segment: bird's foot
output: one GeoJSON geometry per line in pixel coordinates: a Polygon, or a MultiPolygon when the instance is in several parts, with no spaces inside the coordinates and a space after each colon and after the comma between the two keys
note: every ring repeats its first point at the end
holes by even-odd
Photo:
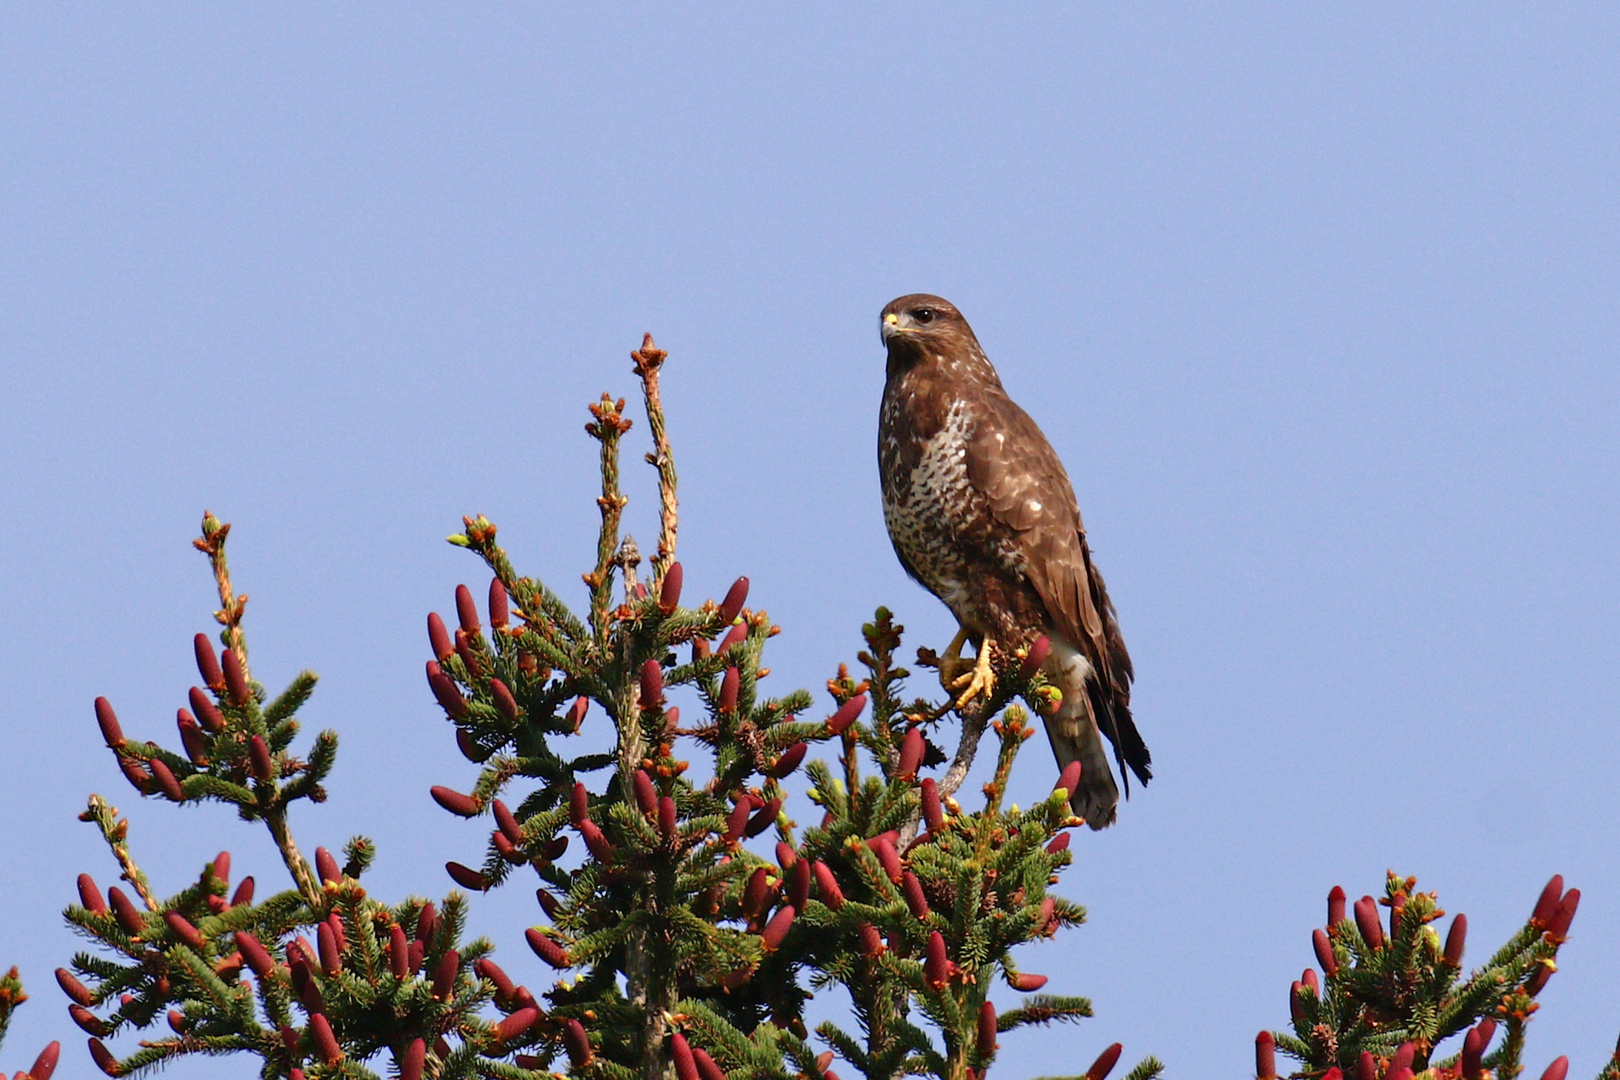
{"type": "Polygon", "coordinates": [[[942,654],[936,657],[931,650],[927,650],[927,658],[924,657],[925,650],[919,649],[918,658],[920,663],[937,668],[942,688],[948,693],[952,691],[953,685],[960,680],[960,674],[965,664],[961,656],[961,650],[967,639],[967,630],[960,630],[942,654]]]}
{"type": "MultiPolygon", "coordinates": [[[[990,663],[990,655],[993,642],[987,638],[980,643],[972,672],[951,681],[947,688],[952,692],[962,690],[955,702],[955,707],[960,710],[981,694],[988,700],[993,696],[996,679],[990,663]]],[[[942,681],[946,676],[943,666],[941,672],[942,681]]]]}

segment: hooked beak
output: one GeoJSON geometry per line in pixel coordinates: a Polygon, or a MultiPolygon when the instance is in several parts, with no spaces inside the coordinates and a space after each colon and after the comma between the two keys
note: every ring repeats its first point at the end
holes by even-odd
{"type": "Polygon", "coordinates": [[[884,344],[887,345],[900,335],[913,332],[911,328],[901,325],[899,313],[890,312],[884,316],[880,328],[881,337],[884,344]]]}

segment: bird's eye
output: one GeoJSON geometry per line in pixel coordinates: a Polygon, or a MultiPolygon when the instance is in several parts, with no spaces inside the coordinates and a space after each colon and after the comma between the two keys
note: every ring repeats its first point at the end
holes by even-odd
{"type": "Polygon", "coordinates": [[[933,321],[935,314],[934,309],[925,308],[915,309],[912,314],[914,321],[920,324],[927,324],[933,321]]]}

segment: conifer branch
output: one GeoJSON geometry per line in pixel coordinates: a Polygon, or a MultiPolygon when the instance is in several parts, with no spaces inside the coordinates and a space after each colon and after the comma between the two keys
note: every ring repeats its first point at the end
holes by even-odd
{"type": "Polygon", "coordinates": [[[652,335],[647,333],[640,349],[631,353],[635,372],[642,384],[644,402],[654,447],[645,459],[658,470],[660,501],[660,531],[656,553],[651,560],[653,571],[652,589],[658,589],[675,557],[678,526],[677,480],[672,453],[666,431],[659,381],[660,372],[668,354],[654,345],[652,335]]]}
{"type": "Polygon", "coordinates": [[[225,647],[234,650],[245,670],[247,665],[247,651],[241,628],[241,622],[248,597],[244,594],[237,595],[232,587],[225,549],[225,543],[230,531],[230,525],[219,521],[212,513],[205,510],[201,526],[202,536],[193,541],[194,547],[208,555],[222,607],[213,616],[223,627],[221,638],[225,647]]]}
{"type": "Polygon", "coordinates": [[[117,817],[117,809],[100,796],[93,794],[89,798],[87,808],[80,816],[81,820],[95,824],[119,865],[121,879],[130,884],[150,912],[159,911],[159,905],[152,895],[147,877],[135,861],[128,844],[129,821],[117,817]]]}

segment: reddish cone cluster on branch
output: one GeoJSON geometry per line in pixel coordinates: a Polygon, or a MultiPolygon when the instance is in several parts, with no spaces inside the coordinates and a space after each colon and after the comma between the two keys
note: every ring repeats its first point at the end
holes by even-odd
{"type": "MultiPolygon", "coordinates": [[[[1480,968],[1464,974],[1467,919],[1456,914],[1443,939],[1433,925],[1444,916],[1434,893],[1417,892],[1415,878],[1389,873],[1382,897],[1365,896],[1351,904],[1338,886],[1328,896],[1328,925],[1312,932],[1312,946],[1319,969],[1307,968],[1288,993],[1292,1032],[1261,1032],[1256,1041],[1256,1074],[1262,1080],[1278,1077],[1278,1050],[1301,1063],[1290,1077],[1367,1080],[1508,1080],[1520,1074],[1527,1025],[1539,1006],[1535,999],[1556,969],[1556,956],[1569,931],[1581,895],[1555,875],[1546,885],[1525,925],[1480,968]]],[[[1562,1056],[1547,1067],[1542,1080],[1564,1080],[1569,1062],[1562,1056]]],[[[1619,1046],[1598,1080],[1620,1080],[1619,1046]]]]}

